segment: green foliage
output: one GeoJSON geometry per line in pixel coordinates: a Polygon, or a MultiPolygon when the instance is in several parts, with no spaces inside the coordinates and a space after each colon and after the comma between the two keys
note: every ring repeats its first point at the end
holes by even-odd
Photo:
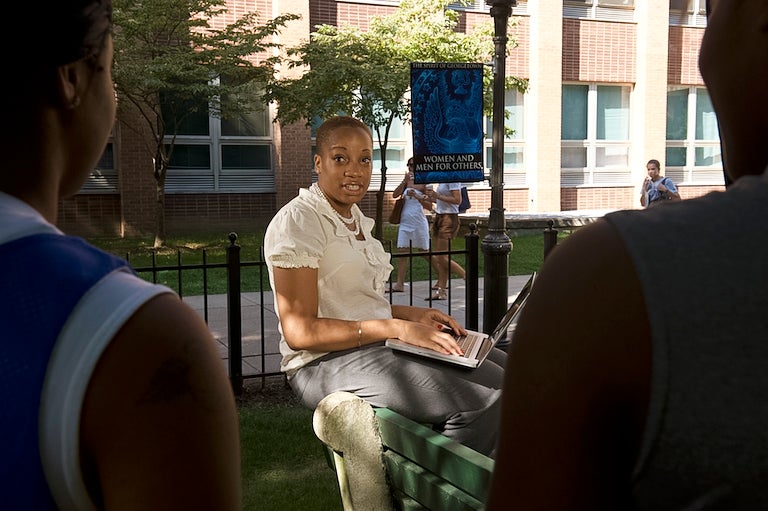
{"type": "MultiPolygon", "coordinates": [[[[367,30],[349,25],[345,26],[319,25],[306,42],[288,50],[286,64],[289,68],[302,69],[304,74],[296,78],[275,77],[266,88],[265,100],[278,102],[276,119],[289,123],[303,120],[308,124],[317,119],[326,119],[342,112],[358,117],[374,129],[381,153],[386,154],[390,129],[395,118],[410,123],[410,101],[407,93],[410,87],[410,62],[491,62],[494,51],[491,19],[466,33],[458,31],[459,13],[449,8],[449,0],[403,0],[391,15],[372,18],[367,30]]],[[[375,236],[381,240],[383,227],[382,216],[387,167],[386,158],[382,158],[381,184],[377,194],[375,236]]],[[[484,99],[486,114],[492,115],[492,69],[486,68],[484,78],[484,99]]],[[[521,79],[507,81],[522,90],[528,83],[521,79]]]]}
{"type": "MultiPolygon", "coordinates": [[[[367,30],[352,26],[318,25],[308,41],[288,50],[287,66],[306,70],[297,78],[277,78],[269,83],[265,100],[278,102],[277,119],[287,122],[305,121],[309,124],[315,118],[324,119],[343,112],[359,117],[374,128],[386,128],[394,118],[410,121],[410,103],[406,95],[410,85],[410,62],[491,62],[494,52],[492,23],[490,19],[466,33],[458,31],[459,13],[450,9],[448,0],[403,0],[392,14],[372,18],[367,30]]],[[[492,71],[489,66],[486,70],[486,114],[491,115],[492,71]]],[[[524,79],[512,79],[509,83],[523,91],[528,84],[524,79]]],[[[508,45],[509,50],[515,46],[513,39],[508,45]]]]}
{"type": "Polygon", "coordinates": [[[164,243],[163,195],[168,166],[178,128],[191,115],[235,116],[263,108],[260,95],[266,82],[272,78],[276,59],[271,57],[255,62],[255,57],[279,46],[271,40],[290,20],[298,19],[297,15],[289,14],[262,20],[257,12],[245,13],[234,22],[220,28],[221,16],[227,12],[225,0],[114,0],[115,48],[113,76],[119,99],[118,117],[123,126],[136,131],[150,133],[153,144],[148,149],[147,160],[155,162],[153,170],[158,190],[156,247],[164,243]],[[126,115],[126,106],[132,107],[139,115],[126,115]],[[139,126],[131,122],[139,118],[139,126]]]}
{"type": "Polygon", "coordinates": [[[288,21],[298,19],[296,15],[288,14],[269,20],[261,20],[257,12],[246,13],[234,22],[221,28],[214,27],[212,21],[227,13],[224,0],[154,0],[150,2],[135,0],[114,0],[115,44],[114,80],[120,98],[129,101],[145,115],[148,126],[160,141],[165,134],[174,134],[163,130],[172,124],[164,116],[173,115],[176,121],[202,108],[206,114],[222,115],[222,97],[228,95],[237,96],[239,101],[227,106],[246,111],[261,107],[260,98],[256,92],[261,89],[274,72],[275,59],[269,58],[255,64],[252,59],[256,55],[277,47],[276,43],[269,41],[288,21]],[[160,103],[162,94],[172,95],[180,103],[193,107],[182,110],[161,110],[160,103]],[[223,76],[228,79],[218,84],[215,79],[223,76]],[[157,116],[159,123],[151,115],[157,116]]]}

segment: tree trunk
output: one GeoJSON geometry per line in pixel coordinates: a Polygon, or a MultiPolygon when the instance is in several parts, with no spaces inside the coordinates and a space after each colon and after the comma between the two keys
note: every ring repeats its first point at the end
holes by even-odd
{"type": "Polygon", "coordinates": [[[153,248],[159,248],[164,246],[166,241],[165,215],[164,212],[165,202],[164,187],[158,183],[156,191],[157,195],[156,202],[156,231],[153,248]]]}
{"type": "MultiPolygon", "coordinates": [[[[374,237],[381,241],[383,237],[383,205],[385,193],[386,177],[387,170],[386,163],[386,158],[382,159],[380,188],[376,193],[375,226],[374,231],[374,237]]],[[[381,152],[382,154],[386,154],[386,143],[385,143],[381,152]]]]}
{"type": "Polygon", "coordinates": [[[381,180],[379,189],[376,193],[375,225],[374,232],[374,237],[382,242],[383,236],[383,204],[384,200],[387,170],[387,154],[388,138],[391,125],[395,116],[392,115],[385,127],[384,136],[381,136],[381,132],[377,129],[381,158],[381,180]]]}
{"type": "Polygon", "coordinates": [[[154,248],[159,248],[164,246],[166,241],[165,208],[165,195],[164,191],[167,172],[167,158],[162,155],[158,155],[155,160],[155,168],[154,173],[156,181],[156,209],[155,213],[156,223],[156,229],[154,243],[154,248]]]}

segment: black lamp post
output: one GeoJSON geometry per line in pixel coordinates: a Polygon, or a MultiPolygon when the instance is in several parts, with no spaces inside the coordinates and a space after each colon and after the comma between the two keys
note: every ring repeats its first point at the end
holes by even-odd
{"type": "Polygon", "coordinates": [[[507,309],[508,285],[508,257],[513,245],[507,233],[503,203],[504,124],[505,105],[505,74],[508,19],[511,15],[513,6],[517,5],[517,0],[485,0],[490,7],[490,14],[494,20],[494,42],[495,50],[493,62],[493,107],[492,160],[490,180],[491,190],[491,207],[489,211],[488,231],[481,244],[485,262],[484,271],[484,307],[483,330],[488,333],[494,328],[507,309]]]}

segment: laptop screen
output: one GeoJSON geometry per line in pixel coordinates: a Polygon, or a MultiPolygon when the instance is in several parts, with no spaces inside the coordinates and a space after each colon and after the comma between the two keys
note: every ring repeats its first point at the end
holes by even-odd
{"type": "Polygon", "coordinates": [[[516,319],[518,311],[522,308],[529,294],[536,276],[536,273],[534,272],[519,293],[498,324],[496,328],[491,335],[494,340],[498,341],[506,337],[506,333],[509,328],[516,319]]]}

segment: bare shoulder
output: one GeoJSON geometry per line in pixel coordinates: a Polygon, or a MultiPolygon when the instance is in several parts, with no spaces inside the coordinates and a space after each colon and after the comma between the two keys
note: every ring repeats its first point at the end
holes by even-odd
{"type": "Polygon", "coordinates": [[[520,321],[521,350],[530,342],[536,355],[548,350],[565,351],[574,349],[572,356],[590,357],[580,361],[590,364],[610,356],[615,363],[594,367],[594,373],[611,372],[621,360],[632,361],[625,358],[614,359],[629,349],[647,349],[643,345],[648,339],[647,313],[639,282],[630,258],[619,235],[611,224],[601,220],[577,231],[551,252],[542,268],[520,321]]]}
{"type": "Polygon", "coordinates": [[[211,334],[201,317],[174,295],[164,294],[151,299],[133,315],[115,337],[100,359],[90,382],[83,406],[81,432],[84,471],[91,490],[101,494],[105,508],[143,508],[155,506],[196,509],[239,509],[240,490],[238,421],[234,399],[221,358],[218,354],[211,334]]]}
{"type": "Polygon", "coordinates": [[[608,222],[600,221],[579,230],[552,251],[542,267],[515,332],[506,367],[502,411],[503,428],[497,458],[497,474],[489,502],[489,510],[534,506],[540,509],[620,509],[628,491],[633,463],[639,446],[646,408],[650,371],[650,346],[645,307],[632,264],[619,235],[608,222]]]}
{"type": "MultiPolygon", "coordinates": [[[[226,377],[221,360],[217,355],[213,337],[202,318],[173,294],[161,294],[144,304],[126,323],[115,337],[98,364],[96,377],[108,370],[111,378],[127,377],[131,384],[126,386],[140,392],[140,382],[148,386],[143,389],[146,397],[158,394],[158,384],[167,390],[167,385],[162,384],[164,378],[188,381],[186,392],[196,392],[200,390],[192,386],[200,376],[226,377]]],[[[169,401],[184,397],[181,393],[175,396],[169,394],[164,400],[169,401]]],[[[116,388],[120,382],[116,381],[111,387],[116,388]]]]}

